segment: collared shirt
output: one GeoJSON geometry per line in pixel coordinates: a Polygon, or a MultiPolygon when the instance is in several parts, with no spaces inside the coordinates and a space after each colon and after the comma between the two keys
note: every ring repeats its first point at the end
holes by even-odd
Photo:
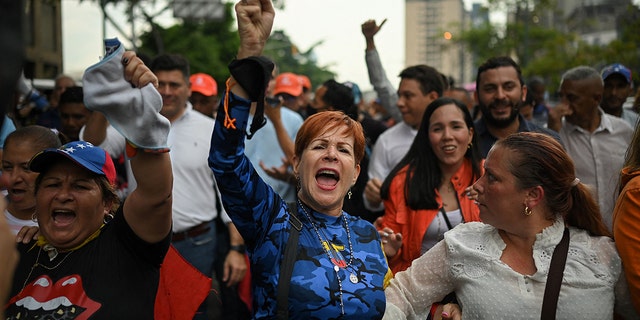
{"type": "Polygon", "coordinates": [[[565,149],[574,162],[577,176],[581,182],[591,186],[595,196],[597,196],[604,222],[611,231],[612,227],[612,214],[616,198],[619,173],[623,166],[626,151],[633,135],[633,130],[625,120],[605,113],[600,108],[599,112],[602,116],[600,124],[593,133],[564,120],[560,133],[565,149]]]}
{"type": "MultiPolygon", "coordinates": [[[[492,146],[498,141],[498,138],[492,135],[489,131],[485,122],[483,118],[482,118],[475,121],[474,125],[476,131],[481,154],[482,158],[486,158],[487,155],[492,146]]],[[[526,120],[522,115],[518,115],[519,123],[518,132],[536,132],[545,134],[549,135],[561,143],[562,142],[557,132],[546,128],[541,127],[533,123],[526,120]]]]}
{"type": "MultiPolygon", "coordinates": [[[[174,179],[173,184],[173,232],[184,231],[203,222],[215,219],[218,214],[216,203],[219,196],[216,186],[216,182],[207,162],[210,146],[210,139],[214,124],[214,120],[194,110],[189,102],[186,111],[182,116],[171,123],[171,128],[168,138],[168,142],[171,147],[170,152],[174,179]]],[[[222,217],[225,222],[229,222],[230,218],[223,213],[222,217]]]]}

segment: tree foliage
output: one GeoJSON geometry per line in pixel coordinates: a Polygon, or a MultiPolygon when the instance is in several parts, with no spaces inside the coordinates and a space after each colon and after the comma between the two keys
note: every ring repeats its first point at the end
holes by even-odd
{"type": "Polygon", "coordinates": [[[486,23],[463,31],[458,41],[467,48],[474,58],[476,66],[492,56],[509,55],[518,61],[526,78],[536,75],[541,76],[547,81],[550,92],[554,92],[558,88],[560,77],[566,70],[579,65],[588,65],[598,69],[609,63],[620,62],[634,70],[640,70],[640,34],[636,31],[640,29],[640,16],[638,7],[630,5],[626,15],[620,18],[618,28],[619,38],[605,45],[589,44],[576,33],[563,32],[556,28],[545,27],[540,21],[540,14],[545,11],[549,12],[557,4],[552,0],[488,0],[489,10],[506,10],[514,14],[507,24],[501,25],[486,23]]]}
{"type": "Polygon", "coordinates": [[[239,38],[233,28],[235,21],[230,14],[233,6],[230,2],[224,5],[226,13],[221,21],[187,21],[165,28],[154,24],[149,32],[142,34],[139,38],[141,42],[139,49],[140,53],[150,57],[163,53],[178,53],[184,56],[189,60],[192,73],[203,72],[208,73],[219,81],[228,77],[227,64],[235,57],[239,43],[239,38]]]}
{"type": "MultiPolygon", "coordinates": [[[[225,5],[225,15],[221,21],[183,21],[165,29],[151,21],[151,30],[140,35],[139,53],[150,58],[161,53],[180,53],[190,61],[192,73],[201,72],[208,73],[220,82],[228,77],[227,65],[235,58],[239,44],[234,15],[233,3],[228,1],[225,5]]],[[[336,76],[327,68],[318,66],[314,53],[314,49],[319,43],[306,50],[302,51],[291,41],[284,31],[276,30],[272,34],[265,47],[264,55],[269,57],[278,65],[280,72],[290,72],[307,75],[312,83],[316,84],[336,76]]],[[[285,1],[278,1],[281,7],[285,1]]]]}
{"type": "Polygon", "coordinates": [[[299,47],[292,43],[288,36],[281,29],[273,32],[265,47],[264,54],[269,57],[278,65],[280,72],[292,72],[298,74],[305,75],[310,78],[311,83],[317,85],[327,80],[335,78],[335,74],[326,67],[317,66],[317,59],[314,52],[315,47],[322,44],[322,40],[305,51],[301,51],[299,47]]]}

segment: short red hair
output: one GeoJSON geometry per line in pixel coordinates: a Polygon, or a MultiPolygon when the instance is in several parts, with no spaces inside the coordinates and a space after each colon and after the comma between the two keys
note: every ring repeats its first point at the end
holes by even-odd
{"type": "Polygon", "coordinates": [[[337,129],[341,126],[347,127],[346,135],[354,137],[354,156],[356,164],[360,164],[364,156],[365,148],[365,139],[363,129],[361,125],[358,121],[354,120],[341,111],[322,111],[307,118],[298,131],[295,142],[295,155],[300,159],[304,150],[309,145],[311,141],[319,136],[323,133],[328,131],[337,129]]]}

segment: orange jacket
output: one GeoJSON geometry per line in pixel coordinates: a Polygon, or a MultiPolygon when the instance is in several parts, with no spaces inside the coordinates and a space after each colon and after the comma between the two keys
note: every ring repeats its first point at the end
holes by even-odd
{"type": "Polygon", "coordinates": [[[640,312],[640,208],[640,171],[631,171],[629,167],[622,168],[621,183],[624,187],[619,196],[616,203],[613,214],[613,231],[616,247],[621,258],[632,301],[636,309],[640,312]]]}
{"type": "MultiPolygon", "coordinates": [[[[421,246],[426,230],[438,213],[440,209],[429,209],[413,210],[407,206],[404,190],[408,167],[408,165],[398,172],[391,182],[388,199],[384,201],[385,212],[382,221],[382,228],[389,227],[395,232],[400,232],[403,237],[403,244],[395,256],[389,259],[389,266],[394,274],[408,268],[414,259],[418,258],[421,254],[421,246]]],[[[465,188],[475,183],[470,159],[465,159],[459,170],[452,176],[451,181],[457,194],[461,211],[465,222],[474,221],[480,221],[478,206],[465,195],[465,188]]],[[[442,202],[438,190],[433,190],[436,194],[436,200],[441,206],[442,202]]]]}

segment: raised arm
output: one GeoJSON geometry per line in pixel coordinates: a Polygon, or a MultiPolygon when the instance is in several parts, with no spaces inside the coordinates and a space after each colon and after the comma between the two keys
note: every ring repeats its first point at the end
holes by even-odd
{"type": "MultiPolygon", "coordinates": [[[[131,167],[137,183],[137,187],[127,198],[124,204],[124,213],[128,223],[138,236],[151,243],[162,240],[171,231],[172,201],[172,188],[173,178],[170,158],[167,150],[152,150],[144,148],[130,149],[129,156],[134,155],[131,159],[131,167]]],[[[140,90],[157,90],[158,81],[156,77],[133,52],[124,52],[122,62],[125,67],[125,79],[130,82],[140,90]]],[[[155,124],[157,118],[150,117],[146,124],[151,125],[155,124]]],[[[169,133],[161,131],[155,133],[165,135],[169,133]]],[[[154,128],[148,131],[154,132],[154,128]]]]}
{"type": "Polygon", "coordinates": [[[268,118],[273,123],[276,133],[278,142],[289,163],[292,163],[294,154],[294,143],[290,137],[282,121],[281,115],[282,101],[280,104],[274,107],[268,105],[265,109],[265,114],[268,118]]]}
{"type": "MultiPolygon", "coordinates": [[[[238,31],[241,41],[237,56],[238,60],[254,56],[258,56],[262,55],[263,50],[271,32],[275,15],[275,11],[271,0],[242,0],[235,5],[238,27],[238,31]]],[[[240,85],[234,85],[230,90],[236,95],[243,98],[248,98],[248,95],[240,85]]]]}
{"type": "Polygon", "coordinates": [[[237,57],[229,66],[231,77],[227,80],[225,92],[221,101],[212,136],[209,158],[209,165],[215,175],[221,195],[223,205],[247,244],[250,251],[256,237],[260,237],[272,216],[264,213],[272,213],[272,206],[276,205],[277,194],[256,174],[252,164],[244,154],[244,141],[249,123],[249,108],[260,99],[260,93],[264,93],[273,65],[260,56],[271,31],[275,13],[270,0],[243,0],[235,5],[240,39],[240,45],[237,57]]]}
{"type": "Polygon", "coordinates": [[[379,31],[388,19],[384,19],[378,26],[375,20],[368,20],[364,22],[361,26],[362,32],[365,38],[366,44],[366,51],[376,50],[375,42],[374,37],[379,31]]]}
{"type": "Polygon", "coordinates": [[[139,152],[136,156],[131,159],[131,167],[137,183],[137,187],[127,198],[124,204],[124,215],[129,225],[138,236],[148,242],[153,243],[162,240],[170,232],[172,221],[172,189],[173,177],[169,153],[159,153],[139,152]]]}
{"type": "Polygon", "coordinates": [[[109,123],[105,116],[101,113],[93,112],[89,117],[83,131],[81,133],[81,139],[89,142],[95,145],[99,146],[103,143],[106,138],[107,134],[106,134],[109,123]]]}
{"type": "Polygon", "coordinates": [[[104,41],[108,48],[106,57],[99,63],[87,69],[83,78],[85,93],[85,102],[88,108],[103,113],[110,122],[127,140],[127,153],[131,160],[131,167],[137,182],[137,187],[125,200],[123,210],[125,219],[135,233],[150,244],[160,241],[168,235],[171,229],[172,184],[173,178],[167,143],[167,138],[170,126],[169,121],[159,114],[162,104],[162,99],[156,88],[158,84],[157,78],[134,52],[126,52],[118,40],[111,39],[104,41]]]}
{"type": "Polygon", "coordinates": [[[396,89],[389,80],[383,67],[374,41],[374,37],[379,31],[386,21],[386,18],[379,25],[373,20],[368,20],[361,25],[362,32],[365,38],[366,43],[365,60],[367,66],[370,82],[380,101],[380,103],[390,116],[398,123],[402,121],[402,116],[396,105],[398,98],[396,89]]]}

